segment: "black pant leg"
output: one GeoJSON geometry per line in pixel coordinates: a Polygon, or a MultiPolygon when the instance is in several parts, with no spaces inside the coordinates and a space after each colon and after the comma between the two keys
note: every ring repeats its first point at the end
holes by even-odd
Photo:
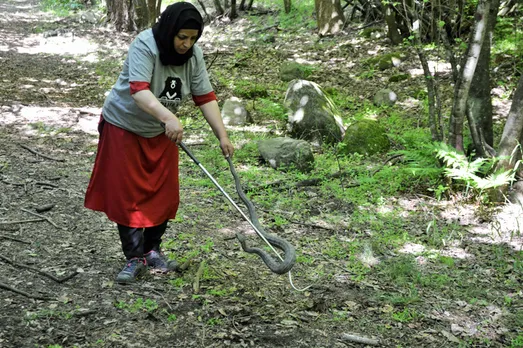
{"type": "Polygon", "coordinates": [[[123,251],[126,258],[129,259],[137,257],[143,258],[144,254],[144,237],[143,228],[133,228],[118,224],[118,228],[123,251]]]}
{"type": "Polygon", "coordinates": [[[144,233],[144,252],[147,253],[152,250],[160,251],[160,245],[162,240],[162,236],[163,236],[166,230],[168,221],[166,221],[160,225],[148,228],[145,228],[144,233]]]}

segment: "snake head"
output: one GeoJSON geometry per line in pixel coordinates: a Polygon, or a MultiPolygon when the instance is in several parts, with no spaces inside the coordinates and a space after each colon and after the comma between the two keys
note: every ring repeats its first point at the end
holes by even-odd
{"type": "Polygon", "coordinates": [[[246,236],[240,233],[236,233],[236,237],[240,243],[245,243],[247,239],[246,236]]]}

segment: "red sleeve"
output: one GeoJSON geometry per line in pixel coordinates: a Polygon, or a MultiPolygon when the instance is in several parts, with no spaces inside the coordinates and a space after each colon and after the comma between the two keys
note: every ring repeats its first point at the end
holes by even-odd
{"type": "Polygon", "coordinates": [[[131,82],[130,83],[130,94],[132,95],[142,90],[150,90],[150,84],[149,82],[145,82],[133,81],[131,82]]]}
{"type": "Polygon", "coordinates": [[[194,102],[196,105],[196,106],[200,106],[212,101],[217,100],[217,98],[213,90],[210,92],[204,95],[197,96],[193,95],[192,97],[194,102]]]}

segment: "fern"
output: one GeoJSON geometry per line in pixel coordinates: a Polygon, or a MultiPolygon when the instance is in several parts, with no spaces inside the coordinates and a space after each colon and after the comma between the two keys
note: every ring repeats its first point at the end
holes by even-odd
{"type": "Polygon", "coordinates": [[[516,170],[500,170],[492,173],[498,159],[494,158],[479,158],[471,161],[463,154],[444,143],[424,143],[419,146],[419,148],[396,151],[395,154],[402,154],[407,165],[407,169],[414,175],[418,177],[426,178],[432,181],[443,176],[465,184],[467,192],[469,188],[476,189],[480,195],[484,190],[500,187],[514,182],[516,170]]]}
{"type": "Polygon", "coordinates": [[[495,166],[497,158],[478,158],[471,162],[467,158],[467,157],[444,143],[439,143],[437,146],[436,156],[444,162],[446,166],[445,171],[446,176],[453,179],[463,181],[469,187],[477,189],[481,192],[484,190],[504,186],[510,184],[515,180],[515,170],[501,170],[483,177],[487,173],[491,172],[495,166]]]}
{"type": "Polygon", "coordinates": [[[399,154],[403,156],[404,161],[407,165],[406,169],[413,175],[419,177],[427,177],[432,179],[441,177],[443,175],[444,171],[436,157],[435,154],[438,148],[434,144],[428,143],[423,143],[419,148],[395,151],[394,154],[399,154]]]}

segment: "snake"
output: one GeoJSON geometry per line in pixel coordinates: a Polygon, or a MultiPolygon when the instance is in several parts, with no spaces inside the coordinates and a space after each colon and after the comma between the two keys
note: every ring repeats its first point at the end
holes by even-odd
{"type": "Polygon", "coordinates": [[[231,173],[234,179],[237,193],[240,198],[247,208],[252,223],[256,228],[258,233],[268,242],[274,247],[279,249],[285,254],[281,262],[276,260],[266,251],[260,248],[247,246],[247,237],[240,233],[236,233],[236,237],[245,252],[258,255],[270,270],[277,274],[284,274],[290,271],[294,265],[296,260],[296,252],[294,246],[284,239],[273,234],[270,234],[265,231],[259,222],[254,205],[246,196],[242,188],[240,180],[233,165],[231,158],[227,156],[227,159],[231,173]]]}

